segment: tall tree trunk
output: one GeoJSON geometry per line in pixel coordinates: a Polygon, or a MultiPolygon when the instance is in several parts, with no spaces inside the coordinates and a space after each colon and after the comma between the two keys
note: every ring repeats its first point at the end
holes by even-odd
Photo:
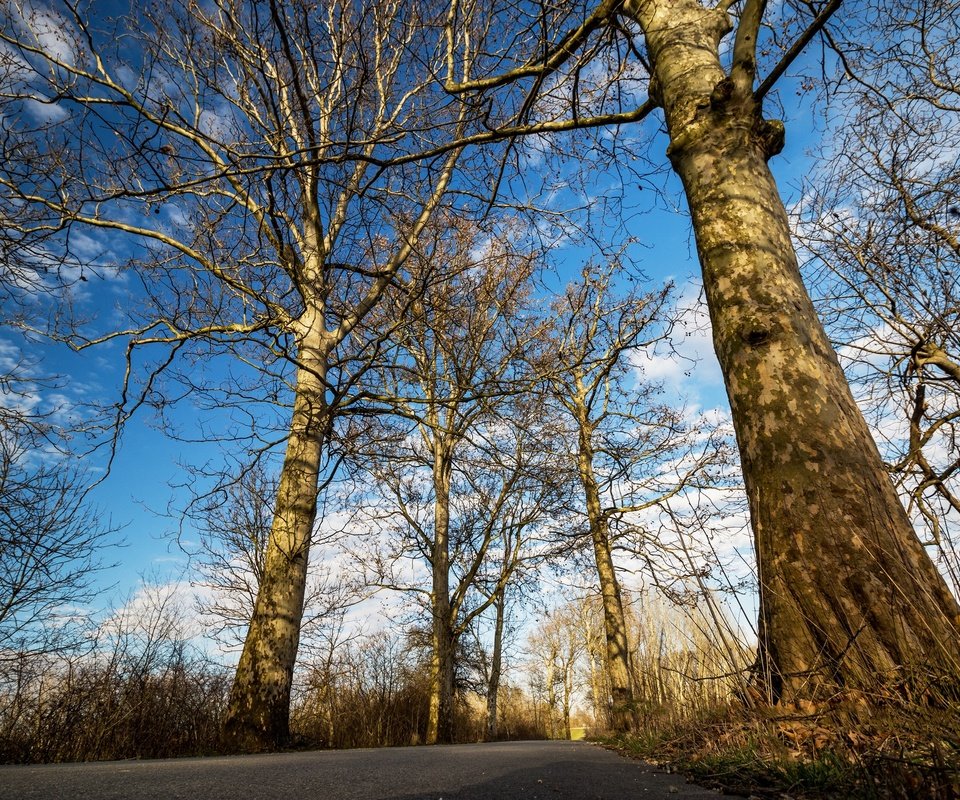
{"type": "Polygon", "coordinates": [[[259,751],[275,749],[285,744],[289,736],[289,711],[292,676],[299,643],[309,552],[317,508],[317,489],[322,453],[323,434],[329,421],[324,386],[326,358],[321,335],[308,334],[300,345],[293,414],[278,490],[274,518],[265,556],[264,569],[247,635],[232,687],[224,725],[225,738],[230,746],[240,751],[259,751]]]}
{"type": "Polygon", "coordinates": [[[433,652],[431,662],[431,687],[430,710],[426,739],[426,744],[449,743],[453,741],[454,733],[453,715],[454,707],[455,650],[457,638],[450,625],[444,623],[444,617],[438,616],[435,620],[432,641],[433,652]]]}
{"type": "Polygon", "coordinates": [[[547,700],[549,712],[549,729],[548,734],[550,739],[554,739],[558,738],[556,728],[556,711],[557,702],[555,680],[556,658],[556,652],[550,654],[550,658],[546,665],[546,674],[547,700]]]}
{"type": "Polygon", "coordinates": [[[868,687],[931,673],[960,675],[960,609],[914,533],[801,280],[785,211],[766,161],[782,147],[782,124],[763,120],[752,96],[752,58],[726,76],[718,56],[719,41],[731,27],[727,15],[690,0],[628,0],[628,8],[643,27],[670,136],[669,156],[684,185],[692,217],[717,352],[724,376],[741,456],[756,544],[760,591],[760,663],[773,698],[813,697],[840,687],[868,687]]]}
{"type": "Polygon", "coordinates": [[[487,691],[486,740],[495,742],[498,732],[498,698],[500,681],[502,669],[502,644],[505,618],[506,596],[506,587],[499,590],[495,604],[496,613],[492,656],[487,691]]]}
{"type": "Polygon", "coordinates": [[[435,510],[432,567],[432,641],[430,709],[426,739],[427,744],[451,742],[453,737],[454,678],[456,637],[450,599],[449,580],[449,507],[452,460],[439,437],[434,449],[434,468],[435,510]]]}
{"type": "Polygon", "coordinates": [[[607,724],[606,691],[605,684],[597,664],[599,652],[595,651],[591,645],[588,651],[591,690],[593,697],[593,711],[594,727],[598,729],[607,724]]]}
{"type": "Polygon", "coordinates": [[[632,730],[634,723],[634,699],[626,623],[620,588],[611,553],[608,524],[602,509],[598,486],[593,470],[593,448],[589,423],[583,418],[580,423],[578,469],[585,496],[585,502],[602,600],[606,643],[605,662],[612,699],[608,722],[612,730],[622,732],[632,730]]]}

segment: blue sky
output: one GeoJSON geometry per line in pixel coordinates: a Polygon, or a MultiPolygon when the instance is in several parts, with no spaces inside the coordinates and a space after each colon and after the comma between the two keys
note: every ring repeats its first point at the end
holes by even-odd
{"type": "MultiPolygon", "coordinates": [[[[184,464],[199,464],[219,457],[218,445],[190,444],[175,441],[157,429],[158,421],[149,409],[142,409],[126,425],[110,472],[91,494],[91,501],[121,527],[125,545],[109,557],[119,565],[102,576],[103,588],[123,597],[137,586],[142,575],[161,580],[179,579],[187,561],[175,540],[180,518],[166,514],[168,507],[182,505],[187,495],[173,487],[185,481],[184,464]]],[[[672,279],[689,306],[696,295],[696,255],[682,197],[676,178],[664,172],[665,194],[659,199],[651,185],[639,191],[639,183],[622,183],[626,207],[644,211],[631,219],[628,232],[640,241],[628,251],[654,284],[672,279]]],[[[122,346],[114,343],[75,354],[57,346],[32,343],[25,348],[43,357],[43,372],[65,375],[69,383],[63,394],[73,400],[92,399],[114,403],[124,367],[122,346]]],[[[699,409],[727,406],[707,331],[690,329],[686,340],[677,344],[683,353],[699,363],[683,362],[677,368],[660,361],[650,370],[699,409]]],[[[786,150],[771,162],[787,204],[795,199],[796,187],[811,168],[806,150],[817,142],[809,133],[813,117],[805,96],[797,97],[789,81],[780,92],[788,108],[786,150]]],[[[101,278],[91,274],[87,281],[75,285],[80,308],[108,318],[128,303],[128,293],[137,293],[137,286],[115,275],[101,278]]],[[[561,275],[577,275],[585,256],[594,255],[581,247],[568,246],[553,254],[561,275]]],[[[586,190],[597,194],[620,190],[620,175],[614,172],[598,173],[586,190]]],[[[188,434],[194,427],[195,413],[185,401],[172,417],[188,434]]],[[[661,160],[667,143],[661,134],[653,139],[651,158],[661,160]]],[[[105,453],[102,449],[86,461],[94,472],[103,470],[105,453]]],[[[0,339],[24,348],[13,332],[2,332],[0,339]]],[[[648,132],[655,130],[660,121],[651,119],[643,125],[648,132]]],[[[529,160],[527,169],[537,170],[536,159],[529,160]]],[[[189,539],[192,533],[188,523],[183,534],[189,539]]],[[[562,194],[553,200],[560,205],[566,200],[562,194]]]]}
{"type": "MultiPolygon", "coordinates": [[[[218,445],[188,444],[174,441],[157,428],[158,422],[151,410],[143,408],[126,426],[109,476],[93,492],[91,500],[110,515],[114,523],[123,525],[124,547],[115,554],[120,565],[104,576],[104,585],[113,585],[118,596],[124,596],[137,586],[143,574],[152,579],[180,579],[188,561],[175,541],[181,520],[166,513],[169,506],[184,502],[185,495],[174,487],[185,480],[183,464],[197,464],[208,458],[217,458],[218,445]]],[[[691,305],[698,294],[698,267],[687,215],[659,208],[643,217],[636,233],[645,247],[634,249],[643,259],[638,263],[653,282],[675,280],[678,291],[691,305]]],[[[705,319],[701,314],[697,327],[689,326],[676,344],[689,360],[661,360],[655,365],[640,357],[651,377],[663,379],[677,393],[699,408],[727,408],[718,365],[712,352],[705,319]]],[[[45,347],[47,365],[68,371],[72,381],[81,381],[106,399],[123,372],[122,349],[114,345],[77,355],[45,347]]],[[[788,129],[788,147],[773,165],[787,200],[791,199],[790,186],[810,169],[804,150],[804,138],[798,125],[788,129]]],[[[92,305],[107,308],[115,299],[112,288],[95,297],[96,285],[90,287],[92,305]]],[[[580,269],[579,251],[572,250],[563,260],[572,275],[580,269]]],[[[175,417],[188,431],[195,420],[185,404],[175,417]]],[[[184,536],[191,538],[191,523],[185,522],[184,536]]]]}
{"type": "MultiPolygon", "coordinates": [[[[113,587],[119,598],[137,587],[142,575],[152,579],[179,579],[188,562],[175,540],[182,520],[167,513],[169,506],[183,503],[186,495],[175,487],[185,481],[184,464],[198,464],[219,454],[218,444],[191,444],[175,441],[158,428],[159,422],[151,409],[141,409],[125,426],[110,473],[93,491],[90,501],[105,512],[115,524],[121,525],[124,544],[112,557],[119,565],[103,576],[103,585],[113,587]]],[[[641,258],[638,263],[653,283],[672,279],[689,304],[698,294],[697,264],[688,220],[685,213],[658,208],[644,216],[635,232],[644,246],[633,249],[641,258]]],[[[709,332],[701,315],[697,328],[688,328],[677,344],[683,354],[693,360],[660,360],[655,366],[639,356],[652,377],[664,379],[673,389],[701,408],[727,408],[717,363],[710,347],[709,332]]],[[[42,355],[46,369],[69,377],[69,395],[112,400],[123,372],[123,349],[114,343],[75,354],[57,346],[34,345],[28,350],[42,355]]],[[[788,129],[788,147],[773,165],[789,202],[790,188],[809,168],[802,132],[796,125],[788,129]]],[[[83,288],[88,306],[108,314],[121,299],[128,288],[92,278],[83,288]]],[[[195,421],[188,405],[183,406],[174,417],[189,432],[195,421]]],[[[580,269],[579,250],[572,250],[563,260],[572,275],[580,269]]],[[[92,455],[89,465],[98,471],[104,468],[105,451],[92,455]]],[[[185,522],[184,534],[189,540],[192,526],[185,522]]]]}

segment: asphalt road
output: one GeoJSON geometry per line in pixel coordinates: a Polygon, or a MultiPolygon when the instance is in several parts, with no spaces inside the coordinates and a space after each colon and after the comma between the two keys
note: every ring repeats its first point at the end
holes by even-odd
{"type": "Polygon", "coordinates": [[[580,742],[512,742],[491,744],[287,753],[249,756],[0,767],[0,797],[22,800],[63,798],[73,800],[122,798],[126,800],[267,800],[273,798],[293,800],[641,800],[718,800],[716,791],[687,785],[681,776],[664,774],[641,762],[628,759],[600,747],[580,742]]]}

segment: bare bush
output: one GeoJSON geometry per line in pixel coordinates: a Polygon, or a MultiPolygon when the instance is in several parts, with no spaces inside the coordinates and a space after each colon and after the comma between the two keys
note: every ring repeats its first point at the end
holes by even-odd
{"type": "Polygon", "coordinates": [[[220,729],[229,688],[229,671],[209,660],[187,641],[181,626],[184,611],[172,600],[172,593],[156,591],[148,602],[132,604],[108,621],[91,650],[81,655],[40,657],[24,654],[4,671],[0,685],[0,762],[50,762],[183,756],[216,753],[220,746],[220,729]]]}
{"type": "MultiPolygon", "coordinates": [[[[301,685],[291,710],[291,727],[297,739],[312,746],[339,748],[393,746],[424,743],[427,739],[431,693],[428,649],[417,645],[413,638],[382,633],[346,645],[340,649],[335,662],[321,662],[305,666],[302,672],[301,685]]],[[[504,685],[500,690],[498,737],[502,739],[543,738],[546,733],[538,722],[531,696],[514,686],[504,685]]],[[[452,718],[452,740],[460,742],[483,741],[486,733],[486,703],[480,695],[467,691],[456,693],[452,718]]]]}

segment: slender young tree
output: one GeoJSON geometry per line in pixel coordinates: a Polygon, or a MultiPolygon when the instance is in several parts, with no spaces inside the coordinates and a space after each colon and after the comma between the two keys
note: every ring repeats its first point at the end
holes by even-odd
{"type": "Polygon", "coordinates": [[[622,271],[613,265],[605,270],[585,269],[581,281],[569,285],[563,297],[554,304],[553,322],[543,368],[551,395],[570,426],[580,498],[574,508],[585,520],[602,599],[606,645],[605,666],[611,697],[608,724],[617,732],[633,728],[633,689],[627,626],[613,551],[625,518],[660,507],[698,482],[717,451],[711,440],[701,451],[678,412],[657,401],[658,385],[640,380],[630,357],[664,342],[670,331],[669,288],[643,295],[636,287],[618,295],[611,282],[622,271]]]}
{"type": "Polygon", "coordinates": [[[489,668],[486,677],[486,723],[485,736],[488,741],[496,741],[498,734],[499,691],[503,672],[503,651],[508,599],[507,592],[509,586],[505,585],[497,590],[493,602],[495,618],[489,668]]]}
{"type": "MultiPolygon", "coordinates": [[[[506,584],[500,581],[496,568],[486,568],[478,576],[469,602],[472,607],[492,600],[484,615],[475,616],[470,626],[464,630],[464,635],[470,637],[468,652],[473,655],[473,668],[477,676],[476,691],[486,699],[485,729],[484,736],[487,741],[495,741],[501,736],[505,710],[509,708],[510,692],[516,689],[504,680],[512,671],[514,654],[519,635],[524,631],[526,620],[525,610],[536,603],[532,600],[540,590],[539,578],[542,568],[549,563],[549,549],[537,540],[540,534],[535,530],[506,584]]],[[[492,567],[502,560],[502,556],[496,555],[490,561],[492,567]]],[[[556,498],[559,502],[563,492],[556,491],[556,498]]]]}
{"type": "MultiPolygon", "coordinates": [[[[470,623],[494,603],[522,558],[528,528],[542,518],[554,492],[536,436],[541,432],[534,403],[514,397],[532,384],[523,355],[536,337],[538,322],[526,309],[535,261],[503,240],[491,239],[484,247],[471,223],[461,222],[437,233],[436,247],[415,259],[427,284],[397,328],[382,371],[370,371],[368,395],[396,420],[391,434],[376,429],[372,447],[362,456],[371,463],[372,482],[388,496],[372,508],[390,535],[391,556],[375,565],[376,582],[392,587],[409,586],[391,578],[399,554],[419,560],[429,569],[430,590],[418,589],[428,600],[431,629],[431,701],[427,743],[452,740],[457,644],[470,623]],[[443,264],[444,278],[438,281],[436,264],[443,264]]],[[[383,305],[380,312],[399,319],[402,313],[383,305]]]]}

